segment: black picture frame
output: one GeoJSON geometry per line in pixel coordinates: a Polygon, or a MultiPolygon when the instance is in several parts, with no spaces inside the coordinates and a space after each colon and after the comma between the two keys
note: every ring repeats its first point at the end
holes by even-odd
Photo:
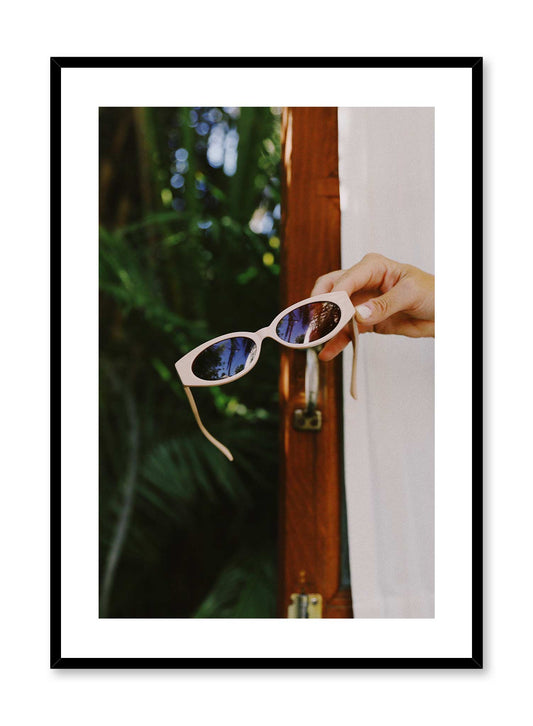
{"type": "Polygon", "coordinates": [[[482,278],[476,271],[482,269],[483,249],[483,62],[481,57],[274,58],[261,57],[223,58],[175,58],[51,57],[51,72],[51,245],[51,475],[50,521],[51,577],[50,667],[54,669],[115,668],[161,668],[194,669],[216,668],[277,669],[283,668],[306,669],[458,668],[479,669],[483,667],[483,455],[482,447],[483,407],[482,323],[478,320],[473,332],[472,343],[473,378],[472,383],[472,406],[473,416],[472,439],[472,628],[471,657],[467,658],[294,658],[122,658],[63,657],[61,638],[61,323],[61,70],[67,68],[252,68],[304,67],[309,68],[470,68],[472,73],[472,246],[476,262],[472,279],[473,300],[482,299],[482,278]]]}

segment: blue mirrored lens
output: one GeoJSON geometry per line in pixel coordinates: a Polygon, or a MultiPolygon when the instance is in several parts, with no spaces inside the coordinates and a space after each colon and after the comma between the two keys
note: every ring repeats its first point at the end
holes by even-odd
{"type": "Polygon", "coordinates": [[[233,376],[249,368],[256,356],[257,346],[253,340],[243,337],[232,337],[218,342],[203,351],[197,356],[192,365],[193,374],[203,380],[217,381],[233,376]]]}
{"type": "Polygon", "coordinates": [[[316,302],[303,305],[290,312],[281,319],[276,328],[276,332],[279,338],[287,343],[305,345],[319,340],[335,329],[341,319],[341,310],[335,303],[327,302],[316,302]]]}

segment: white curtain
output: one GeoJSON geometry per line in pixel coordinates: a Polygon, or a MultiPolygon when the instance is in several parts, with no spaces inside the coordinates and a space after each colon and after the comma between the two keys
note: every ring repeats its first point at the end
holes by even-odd
{"type": "MultiPolygon", "coordinates": [[[[351,581],[355,618],[434,618],[434,340],[368,334],[360,336],[358,384],[359,399],[353,402],[349,394],[350,361],[345,358],[344,403],[345,477],[351,581]]],[[[367,252],[376,252],[434,273],[434,110],[430,108],[340,108],[339,113],[339,161],[342,221],[342,268],[356,264],[367,252]]]]}

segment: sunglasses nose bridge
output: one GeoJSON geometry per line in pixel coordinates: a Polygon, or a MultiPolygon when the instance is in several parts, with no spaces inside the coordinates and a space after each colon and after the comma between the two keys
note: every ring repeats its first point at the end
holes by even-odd
{"type": "Polygon", "coordinates": [[[268,326],[256,331],[256,335],[258,336],[261,341],[268,337],[273,338],[274,337],[271,330],[268,326]]]}

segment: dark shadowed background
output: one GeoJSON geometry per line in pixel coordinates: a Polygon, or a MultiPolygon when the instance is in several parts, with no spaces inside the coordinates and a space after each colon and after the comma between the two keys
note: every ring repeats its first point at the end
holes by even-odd
{"type": "Polygon", "coordinates": [[[280,108],[100,108],[100,617],[274,617],[276,596],[278,448],[278,385],[279,351],[273,341],[266,341],[254,371],[231,385],[195,389],[198,406],[208,429],[232,450],[236,460],[231,464],[198,431],[173,364],[181,356],[200,343],[229,331],[258,329],[270,323],[279,311],[278,301],[280,192],[280,108]]]}

